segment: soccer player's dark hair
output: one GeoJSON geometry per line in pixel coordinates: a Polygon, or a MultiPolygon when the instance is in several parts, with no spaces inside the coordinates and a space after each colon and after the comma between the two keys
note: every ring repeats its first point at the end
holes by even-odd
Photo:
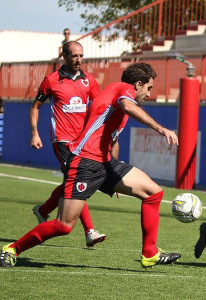
{"type": "Polygon", "coordinates": [[[140,81],[144,84],[148,83],[150,79],[151,78],[155,79],[157,75],[156,73],[150,64],[145,63],[141,62],[142,63],[136,63],[132,64],[126,68],[123,72],[121,79],[121,81],[126,83],[133,84],[136,82],[140,81]]]}
{"type": "Polygon", "coordinates": [[[81,46],[83,48],[81,44],[79,42],[75,41],[67,41],[69,42],[65,42],[63,46],[63,53],[68,55],[72,55],[70,54],[72,53],[70,47],[72,44],[76,44],[81,46]]]}

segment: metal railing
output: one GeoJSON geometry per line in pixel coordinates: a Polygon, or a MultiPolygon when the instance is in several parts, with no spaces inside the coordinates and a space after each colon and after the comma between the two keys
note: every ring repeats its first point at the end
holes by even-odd
{"type": "Polygon", "coordinates": [[[108,57],[117,56],[133,52],[141,52],[142,49],[152,49],[152,45],[161,45],[166,40],[174,40],[176,34],[184,34],[187,29],[194,30],[198,24],[206,24],[206,0],[158,0],[146,6],[88,33],[77,39],[83,46],[86,53],[89,53],[89,57],[108,57]]]}

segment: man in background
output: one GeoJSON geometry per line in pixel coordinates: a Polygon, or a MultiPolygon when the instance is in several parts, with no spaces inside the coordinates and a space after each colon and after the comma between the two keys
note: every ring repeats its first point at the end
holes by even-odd
{"type": "Polygon", "coordinates": [[[70,30],[69,28],[65,28],[63,31],[64,39],[62,42],[62,46],[60,47],[59,48],[59,54],[58,59],[64,58],[63,57],[63,53],[62,49],[64,44],[70,40],[70,30]]]}
{"type": "MultiPolygon", "coordinates": [[[[47,76],[41,84],[37,95],[30,110],[31,140],[30,145],[39,151],[43,146],[37,127],[38,123],[39,109],[49,97],[51,105],[51,140],[54,152],[61,165],[62,172],[64,172],[69,152],[65,146],[75,138],[76,138],[82,129],[89,102],[100,92],[98,84],[92,75],[83,71],[80,67],[83,59],[83,48],[80,43],[74,41],[70,41],[63,44],[63,55],[65,63],[59,70],[47,76]]],[[[91,247],[96,243],[101,242],[105,240],[105,234],[100,234],[94,228],[87,203],[85,205],[80,216],[80,219],[84,228],[86,237],[86,246],[91,247]]],[[[33,212],[37,218],[39,224],[48,220],[49,215],[58,205],[63,185],[61,184],[53,191],[49,199],[42,205],[38,205],[33,208],[33,212]]]]}

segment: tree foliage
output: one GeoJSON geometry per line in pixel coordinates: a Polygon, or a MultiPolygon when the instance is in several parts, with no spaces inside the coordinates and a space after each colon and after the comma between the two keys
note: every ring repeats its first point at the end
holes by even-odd
{"type": "Polygon", "coordinates": [[[99,0],[59,0],[58,3],[59,6],[65,6],[66,11],[73,11],[73,4],[76,3],[78,7],[85,7],[84,13],[79,16],[84,20],[85,26],[80,30],[86,32],[94,30],[110,22],[130,13],[150,3],[155,2],[150,0],[103,0],[105,1],[99,0]]]}
{"type": "Polygon", "coordinates": [[[156,3],[153,2],[157,0],[59,0],[58,2],[59,6],[65,6],[67,11],[72,11],[75,3],[79,8],[84,6],[84,12],[80,16],[84,21],[84,26],[80,29],[85,32],[92,31],[120,18],[136,11],[151,3],[155,4],[146,8],[137,14],[124,18],[119,22],[114,22],[110,25],[104,27],[104,30],[96,30],[92,37],[99,41],[101,46],[105,42],[109,42],[113,41],[119,37],[123,37],[127,41],[132,44],[132,48],[136,51],[144,47],[145,46],[154,44],[158,39],[166,37],[173,39],[177,31],[185,30],[190,23],[205,19],[206,2],[201,0],[181,0],[177,1],[167,0],[156,3]]]}

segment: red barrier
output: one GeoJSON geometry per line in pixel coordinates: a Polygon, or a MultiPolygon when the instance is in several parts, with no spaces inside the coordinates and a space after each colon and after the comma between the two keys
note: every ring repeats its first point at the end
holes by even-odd
{"type": "Polygon", "coordinates": [[[180,93],[179,116],[178,127],[179,145],[177,153],[176,179],[176,188],[185,189],[193,189],[195,184],[196,153],[197,140],[198,126],[199,102],[199,80],[195,78],[185,78],[180,80],[180,93]]]}
{"type": "MultiPolygon", "coordinates": [[[[122,72],[132,62],[141,60],[152,65],[157,74],[151,96],[153,100],[160,99],[166,102],[175,101],[179,101],[179,79],[186,76],[186,65],[174,59],[162,54],[154,55],[154,54],[150,56],[146,55],[126,57],[120,57],[117,62],[115,59],[85,59],[84,63],[82,67],[85,71],[92,73],[99,83],[101,90],[111,83],[120,80],[122,72]]],[[[0,96],[4,99],[20,99],[24,101],[30,99],[34,99],[37,93],[40,83],[46,75],[59,68],[59,66],[54,63],[44,61],[46,62],[8,63],[2,63],[0,69],[0,96]]],[[[188,60],[194,65],[197,78],[199,79],[201,88],[199,97],[201,101],[206,101],[206,85],[205,81],[206,73],[206,59],[205,55],[197,53],[191,55],[187,55],[188,60]]]]}

